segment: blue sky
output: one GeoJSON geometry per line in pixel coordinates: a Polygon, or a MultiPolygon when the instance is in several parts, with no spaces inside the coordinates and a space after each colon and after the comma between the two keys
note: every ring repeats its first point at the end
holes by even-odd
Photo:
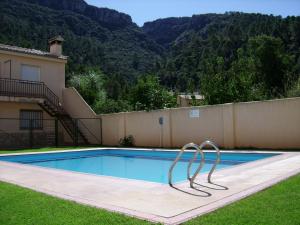
{"type": "Polygon", "coordinates": [[[101,7],[107,7],[130,15],[135,23],[142,26],[144,22],[151,21],[160,18],[172,17],[191,16],[194,14],[213,13],[223,13],[227,11],[256,12],[267,14],[282,15],[282,16],[293,15],[300,15],[300,0],[86,0],[87,3],[101,7]]]}

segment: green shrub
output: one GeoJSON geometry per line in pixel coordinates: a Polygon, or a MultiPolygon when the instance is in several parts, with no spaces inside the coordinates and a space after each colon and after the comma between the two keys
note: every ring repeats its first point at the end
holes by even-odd
{"type": "Polygon", "coordinates": [[[133,147],[134,145],[134,137],[131,135],[127,136],[124,136],[126,137],[120,139],[119,144],[120,146],[127,147],[133,147]]]}

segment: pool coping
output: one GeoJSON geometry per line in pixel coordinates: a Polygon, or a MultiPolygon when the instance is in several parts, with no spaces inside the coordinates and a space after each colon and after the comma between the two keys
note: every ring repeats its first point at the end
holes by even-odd
{"type": "MultiPolygon", "coordinates": [[[[153,222],[158,222],[166,224],[179,224],[195,217],[199,216],[217,209],[233,202],[239,200],[264,189],[271,186],[300,172],[300,165],[296,170],[290,171],[258,185],[253,186],[243,191],[238,192],[232,195],[222,198],[203,206],[194,208],[188,211],[185,211],[177,215],[170,217],[163,216],[151,213],[147,213],[118,206],[91,201],[87,199],[80,198],[49,190],[43,190],[43,189],[20,180],[5,178],[0,176],[0,180],[18,185],[32,189],[36,191],[48,194],[57,197],[100,208],[115,212],[116,212],[146,220],[153,222]]],[[[300,152],[281,152],[281,155],[274,156],[269,158],[254,161],[226,168],[215,172],[216,175],[225,173],[229,170],[232,171],[241,169],[258,167],[263,165],[268,167],[268,164],[282,160],[288,159],[294,156],[300,157],[300,152]]],[[[33,171],[55,171],[63,176],[65,174],[76,174],[80,176],[95,176],[99,179],[104,179],[104,178],[98,175],[87,174],[78,172],[59,170],[16,163],[8,162],[2,162],[1,160],[0,164],[5,170],[5,166],[15,167],[16,171],[20,169],[32,169],[33,171]]],[[[105,179],[110,179],[113,182],[133,183],[139,185],[149,183],[146,185],[152,185],[166,189],[165,191],[168,191],[168,185],[156,183],[148,184],[153,182],[133,180],[124,178],[110,177],[105,176],[105,179]]],[[[70,150],[59,151],[26,153],[2,154],[0,156],[5,156],[35,154],[51,153],[70,152],[70,150]]],[[[100,148],[94,148],[90,149],[77,149],[71,151],[80,151],[99,150],[100,148]]],[[[252,151],[248,153],[273,153],[269,151],[265,152],[259,151],[252,151]]],[[[181,186],[188,184],[187,181],[180,183],[175,184],[181,186]]],[[[234,153],[245,153],[245,151],[230,151],[234,153]]],[[[205,178],[205,174],[198,177],[201,179],[205,178]]],[[[152,149],[147,149],[139,148],[139,150],[154,150],[152,149]]],[[[118,149],[116,148],[101,148],[102,149],[118,149]]],[[[128,150],[133,148],[121,148],[128,150]]],[[[279,154],[279,152],[273,152],[279,154]]]]}
{"type": "MultiPolygon", "coordinates": [[[[133,148],[125,147],[98,147],[93,148],[83,148],[81,149],[63,150],[46,151],[40,152],[28,152],[20,153],[22,152],[14,153],[9,153],[1,154],[1,150],[0,153],[0,157],[3,156],[25,155],[30,154],[34,155],[35,154],[44,154],[55,153],[74,152],[87,151],[106,150],[113,150],[111,149],[120,150],[132,150],[137,151],[141,150],[146,151],[167,151],[174,152],[179,151],[179,149],[175,149],[155,148],[139,148],[131,147],[133,148]]],[[[258,154],[262,153],[267,154],[267,153],[274,154],[281,154],[297,152],[298,151],[273,151],[253,150],[220,150],[221,153],[237,153],[258,154]]],[[[204,148],[204,152],[215,152],[215,150],[205,149],[204,148]]],[[[186,152],[195,152],[195,150],[191,150],[187,149],[186,152]]]]}

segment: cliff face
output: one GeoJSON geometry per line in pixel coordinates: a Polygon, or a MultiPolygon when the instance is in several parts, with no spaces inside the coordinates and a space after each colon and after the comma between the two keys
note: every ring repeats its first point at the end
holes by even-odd
{"type": "Polygon", "coordinates": [[[176,38],[188,28],[188,23],[189,25],[190,18],[186,17],[181,17],[183,18],[173,18],[161,19],[150,22],[145,23],[143,27],[142,28],[145,33],[159,44],[160,44],[166,47],[171,43],[176,40],[176,38]]]}
{"type": "Polygon", "coordinates": [[[83,0],[24,0],[29,3],[36,4],[53,9],[58,10],[66,10],[78,13],[90,18],[94,20],[103,25],[109,26],[124,27],[134,25],[130,16],[126,14],[113,10],[105,8],[100,8],[93,6],[89,5],[83,0]]]}
{"type": "Polygon", "coordinates": [[[166,47],[174,41],[175,41],[177,37],[187,29],[190,21],[190,17],[184,17],[182,18],[173,18],[159,19],[152,22],[148,22],[144,24],[142,28],[145,33],[159,44],[160,44],[166,47]]]}
{"type": "Polygon", "coordinates": [[[88,5],[85,1],[81,0],[25,0],[25,1],[30,3],[37,4],[48,7],[53,9],[60,10],[69,10],[73,11],[84,12],[88,5]]]}
{"type": "Polygon", "coordinates": [[[214,14],[206,14],[202,15],[195,15],[191,17],[168,18],[164,19],[159,19],[152,22],[148,22],[144,24],[142,28],[145,33],[159,44],[164,45],[162,46],[166,47],[170,46],[180,36],[187,31],[198,31],[202,29],[213,21],[221,19],[222,15],[214,14]]]}

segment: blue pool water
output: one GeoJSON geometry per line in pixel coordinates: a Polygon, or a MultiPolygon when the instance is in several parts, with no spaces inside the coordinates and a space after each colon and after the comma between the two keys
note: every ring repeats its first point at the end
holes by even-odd
{"type": "MultiPolygon", "coordinates": [[[[169,151],[122,150],[116,149],[106,149],[104,150],[99,150],[57,153],[35,154],[31,154],[11,156],[4,156],[0,157],[0,161],[4,161],[15,162],[25,164],[29,164],[44,167],[66,170],[93,174],[140,180],[162,183],[168,183],[168,171],[173,161],[179,152],[169,151]]],[[[227,168],[228,167],[273,156],[278,154],[264,153],[259,154],[251,153],[221,153],[221,162],[218,166],[217,169],[227,168]]],[[[173,181],[178,182],[186,180],[187,166],[189,161],[194,154],[191,152],[185,152],[183,155],[182,160],[178,162],[173,172],[173,181]]],[[[216,155],[212,151],[205,154],[206,163],[201,173],[209,172],[214,162],[216,155]]],[[[195,163],[191,169],[195,171],[199,164],[195,163]]],[[[200,158],[199,156],[198,163],[200,158]]]]}

